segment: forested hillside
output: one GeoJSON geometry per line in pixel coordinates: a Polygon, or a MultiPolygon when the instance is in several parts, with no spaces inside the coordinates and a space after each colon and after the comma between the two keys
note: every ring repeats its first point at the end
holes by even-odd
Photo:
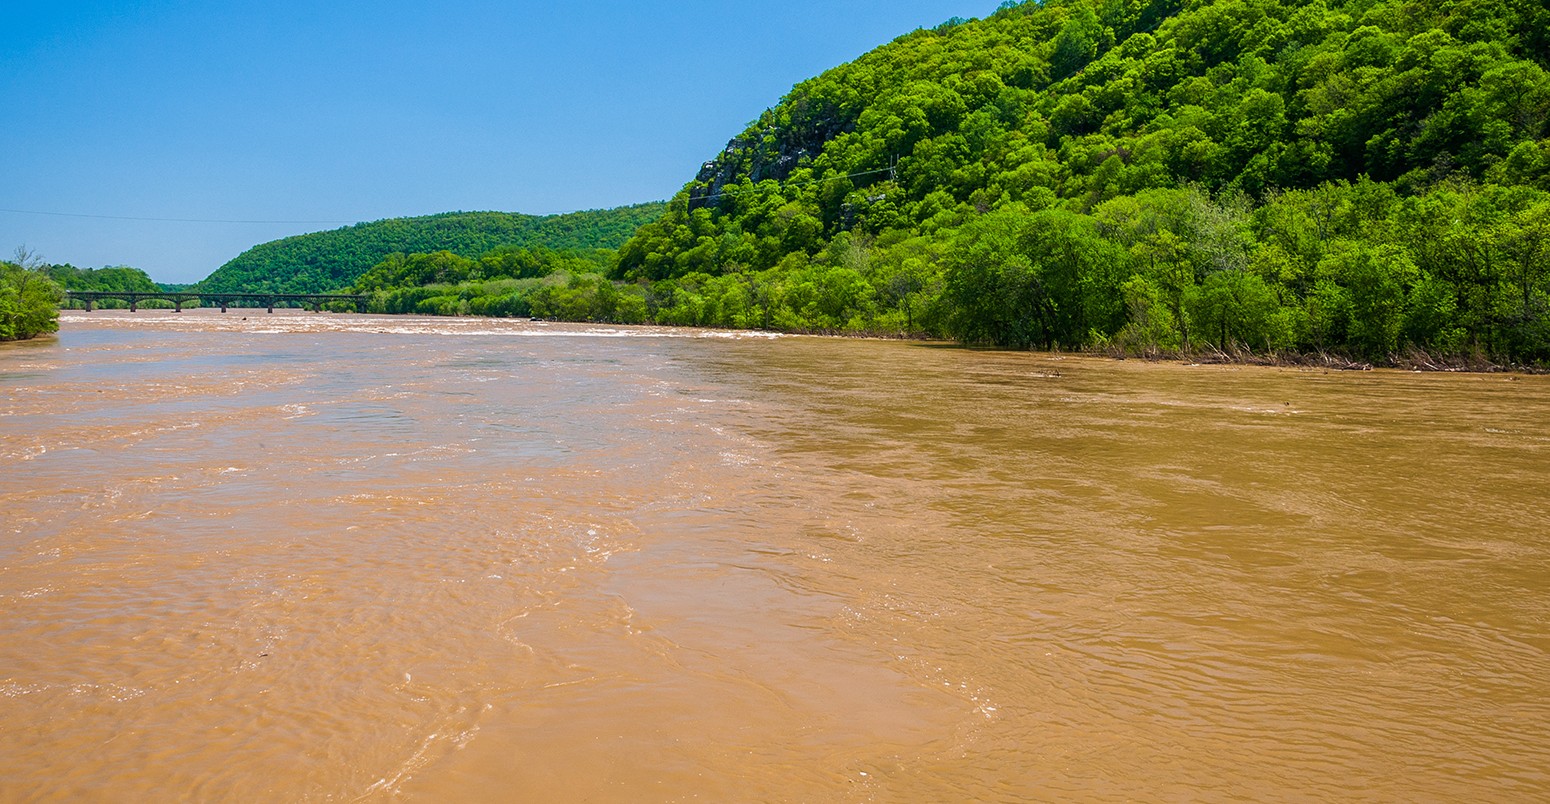
{"type": "Polygon", "coordinates": [[[649,318],[666,323],[933,335],[1014,347],[1105,347],[1139,353],[1224,349],[1328,351],[1381,362],[1407,351],[1534,362],[1550,359],[1550,16],[1542,0],[1052,0],[1005,5],[988,19],[920,30],[796,87],[705,166],[660,219],[643,227],[619,252],[615,290],[639,296],[649,318]]]}
{"type": "MultiPolygon", "coordinates": [[[[110,266],[94,269],[83,269],[67,264],[42,266],[40,270],[51,278],[61,288],[68,291],[129,292],[155,292],[167,290],[171,287],[154,282],[143,270],[127,266],[110,266]]],[[[128,308],[128,302],[111,299],[102,299],[92,302],[94,307],[102,309],[128,308]]],[[[160,300],[146,300],[138,302],[139,306],[151,309],[174,307],[172,303],[160,300]]],[[[84,303],[70,302],[70,306],[84,309],[84,303]]]]}
{"type": "Polygon", "coordinates": [[[624,297],[613,290],[613,284],[603,276],[614,262],[614,251],[600,249],[559,251],[542,248],[507,247],[492,250],[475,260],[445,251],[423,254],[392,254],[357,280],[352,292],[370,295],[369,309],[373,312],[456,316],[461,315],[562,318],[577,320],[603,319],[623,323],[642,323],[646,320],[643,302],[633,314],[599,299],[594,292],[587,309],[573,313],[557,303],[578,282],[588,288],[607,286],[603,299],[624,297]]]}
{"type": "Polygon", "coordinates": [[[662,214],[661,202],[611,209],[542,217],[496,212],[450,213],[424,217],[391,219],[287,238],[253,247],[220,268],[195,287],[211,292],[253,292],[264,291],[306,293],[324,292],[349,287],[365,272],[392,254],[445,251],[473,259],[501,246],[527,246],[560,249],[614,249],[624,242],[638,227],[662,214]]]}
{"type": "Polygon", "coordinates": [[[115,291],[156,292],[161,289],[143,270],[125,266],[110,266],[97,269],[82,269],[68,264],[43,266],[41,270],[48,275],[65,290],[90,291],[115,291]]]}

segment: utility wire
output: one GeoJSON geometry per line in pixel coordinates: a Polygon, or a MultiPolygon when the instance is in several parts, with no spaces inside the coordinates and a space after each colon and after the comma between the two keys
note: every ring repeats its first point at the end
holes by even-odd
{"type": "Polygon", "coordinates": [[[241,220],[165,218],[100,215],[22,210],[0,208],[0,213],[110,220],[146,222],[210,223],[219,224],[351,224],[359,221],[341,220],[241,220]]]}
{"type": "MultiPolygon", "coordinates": [[[[298,225],[351,224],[360,222],[351,220],[243,220],[168,218],[121,216],[53,212],[0,208],[1,213],[122,221],[224,224],[291,224],[298,225]]],[[[844,179],[895,172],[896,166],[836,176],[829,176],[797,182],[780,182],[784,187],[801,186],[839,179],[844,179]]],[[[730,192],[733,186],[727,186],[721,192],[701,197],[696,200],[705,201],[735,194],[730,192]]],[[[750,190],[756,190],[758,185],[754,185],[750,190]]]]}

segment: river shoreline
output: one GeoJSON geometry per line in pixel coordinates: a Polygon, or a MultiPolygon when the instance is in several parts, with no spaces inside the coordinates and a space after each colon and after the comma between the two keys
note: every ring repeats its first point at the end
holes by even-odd
{"type": "Polygon", "coordinates": [[[1392,357],[1389,362],[1375,364],[1341,355],[1326,353],[1268,353],[1207,351],[1154,356],[1127,354],[1122,352],[1102,350],[1088,353],[1108,356],[1116,360],[1141,360],[1149,362],[1174,362],[1198,365],[1248,365],[1269,367],[1319,369],[1345,371],[1365,371],[1384,370],[1420,373],[1501,374],[1540,375],[1550,374],[1550,369],[1542,366],[1499,364],[1480,357],[1459,356],[1441,357],[1417,351],[1392,357]]]}
{"type": "MultiPolygon", "coordinates": [[[[698,336],[802,337],[911,342],[939,348],[981,352],[996,352],[1103,357],[1118,361],[1134,361],[1188,365],[1227,365],[1338,371],[1362,371],[1385,370],[1418,373],[1501,374],[1540,376],[1550,374],[1550,366],[1497,363],[1481,355],[1436,355],[1415,349],[1390,356],[1387,362],[1372,362],[1331,352],[1258,352],[1242,349],[1226,351],[1216,349],[1138,353],[1113,347],[1069,351],[1058,349],[1007,349],[904,334],[856,333],[813,331],[784,332],[771,330],[596,322],[569,322],[545,319],[332,312],[317,312],[285,308],[277,314],[257,313],[261,320],[275,314],[282,318],[372,318],[443,322],[512,322],[548,326],[603,326],[612,330],[694,334],[698,336]]],[[[107,315],[119,321],[130,320],[125,310],[85,310],[63,309],[60,322],[87,322],[107,315]]],[[[214,308],[190,308],[180,313],[159,309],[146,309],[133,314],[169,314],[202,318],[214,312],[214,308]]],[[[211,317],[237,316],[238,320],[248,320],[241,307],[230,313],[218,313],[211,317]]],[[[32,343],[46,343],[55,332],[28,340],[32,343]]]]}

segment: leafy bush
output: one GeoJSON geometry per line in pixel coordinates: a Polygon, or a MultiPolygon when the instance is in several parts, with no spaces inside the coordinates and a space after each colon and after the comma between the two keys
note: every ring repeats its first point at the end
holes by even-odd
{"type": "Polygon", "coordinates": [[[62,290],[44,271],[12,262],[0,262],[0,341],[31,339],[38,335],[58,331],[58,309],[63,300],[62,290]]]}

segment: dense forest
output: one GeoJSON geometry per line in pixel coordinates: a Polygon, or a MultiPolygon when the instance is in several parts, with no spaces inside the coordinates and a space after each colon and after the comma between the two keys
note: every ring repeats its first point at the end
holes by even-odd
{"type": "Polygon", "coordinates": [[[374,310],[947,338],[1009,348],[1097,349],[1126,354],[1328,355],[1372,363],[1550,363],[1550,14],[1541,0],[1036,0],[1004,3],[992,16],[913,32],[800,85],[735,138],[669,203],[546,218],[480,212],[384,221],[254,247],[200,284],[204,290],[324,291],[347,288],[371,295],[374,310]]]}
{"type": "Polygon", "coordinates": [[[650,283],[647,309],[657,320],[734,326],[937,335],[1009,347],[1105,347],[1139,353],[1210,350],[1329,351],[1382,362],[1408,350],[1526,362],[1550,359],[1550,11],[1540,0],[1194,0],[1054,0],[1005,5],[989,19],[916,32],[797,87],[703,168],[659,221],[647,225],[621,249],[616,278],[650,283]]]}
{"type": "MultiPolygon", "coordinates": [[[[142,270],[126,266],[111,266],[95,269],[83,269],[67,264],[42,266],[41,270],[66,291],[137,292],[157,292],[168,288],[155,282],[142,270]]],[[[102,309],[127,308],[128,302],[105,299],[93,302],[95,307],[102,309]]],[[[149,308],[172,307],[172,303],[156,300],[140,301],[140,306],[149,308]]],[[[72,303],[72,306],[84,307],[83,303],[72,303]]]]}
{"type": "Polygon", "coordinates": [[[58,309],[63,297],[62,290],[44,269],[42,263],[24,249],[19,249],[15,261],[0,261],[0,341],[25,340],[43,334],[58,331],[58,309]]]}
{"type": "Polygon", "coordinates": [[[563,250],[509,246],[490,251],[473,260],[448,251],[414,254],[393,254],[358,278],[351,292],[371,295],[371,312],[522,317],[564,318],[568,320],[608,320],[643,324],[644,307],[639,316],[620,316],[614,308],[597,314],[590,308],[582,314],[572,314],[552,301],[575,283],[615,286],[603,276],[615,262],[614,251],[601,249],[563,250]]]}
{"type": "MultiPolygon", "coordinates": [[[[1394,0],[1053,0],[1005,4],[992,17],[915,32],[801,85],[735,139],[668,206],[621,247],[611,267],[560,266],[546,278],[408,274],[393,311],[545,316],[570,319],[944,337],[1011,348],[1095,348],[1124,353],[1323,353],[1382,363],[1454,359],[1544,363],[1550,353],[1550,13],[1536,0],[1463,0],[1430,4],[1394,0]]],[[[432,254],[399,258],[428,266],[432,254]]]]}
{"type": "Polygon", "coordinates": [[[643,224],[657,217],[664,208],[660,202],[608,210],[590,211],[542,217],[496,212],[449,213],[424,217],[391,219],[287,238],[253,247],[221,267],[194,287],[209,292],[256,292],[321,293],[346,288],[375,265],[395,253],[428,253],[442,250],[473,259],[501,246],[540,246],[559,249],[615,249],[643,224]]]}

